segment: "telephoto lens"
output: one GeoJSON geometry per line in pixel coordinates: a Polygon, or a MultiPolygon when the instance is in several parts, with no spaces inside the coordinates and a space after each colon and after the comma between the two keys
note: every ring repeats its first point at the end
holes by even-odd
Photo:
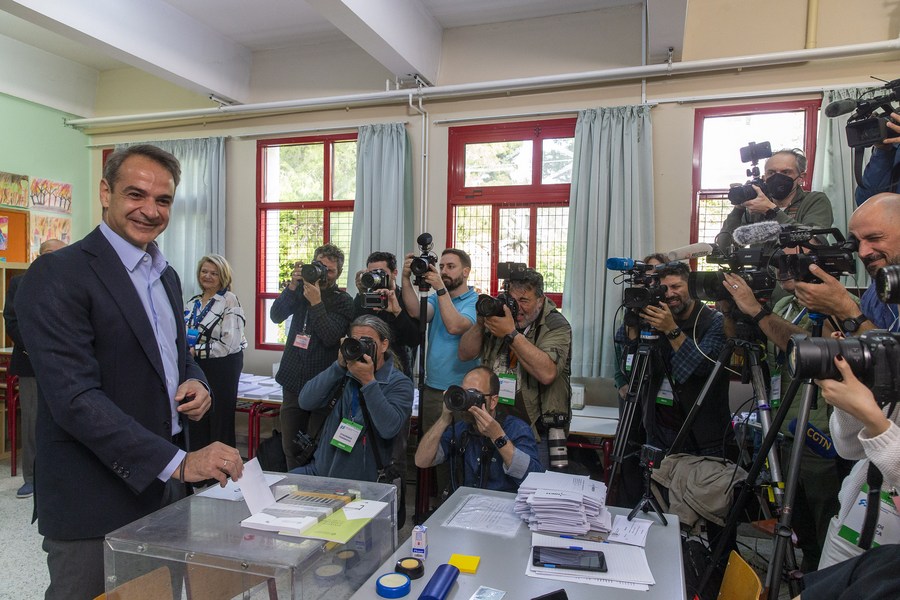
{"type": "Polygon", "coordinates": [[[876,287],[880,300],[887,304],[896,304],[900,303],[900,265],[892,265],[880,269],[876,274],[876,287]]]}
{"type": "Polygon", "coordinates": [[[568,465],[565,429],[559,428],[550,428],[548,431],[548,439],[550,463],[550,468],[554,470],[564,470],[568,465]]]}

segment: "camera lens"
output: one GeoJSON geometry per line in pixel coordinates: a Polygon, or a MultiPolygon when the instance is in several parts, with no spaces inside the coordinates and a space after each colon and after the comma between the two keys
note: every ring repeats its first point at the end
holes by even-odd
{"type": "Polygon", "coordinates": [[[880,300],[885,303],[895,304],[900,303],[900,265],[892,265],[880,269],[876,275],[876,287],[880,300]]]}
{"type": "Polygon", "coordinates": [[[550,428],[548,432],[548,440],[550,464],[551,469],[556,470],[562,470],[568,466],[566,440],[565,430],[561,428],[550,428]]]}
{"type": "Polygon", "coordinates": [[[855,374],[860,377],[871,367],[869,351],[860,338],[850,338],[841,340],[826,338],[806,338],[800,334],[796,334],[789,342],[787,350],[788,369],[792,377],[804,379],[810,378],[823,379],[840,379],[840,373],[834,364],[835,355],[841,354],[848,363],[855,374]]]}
{"type": "Polygon", "coordinates": [[[500,316],[504,316],[503,307],[503,301],[485,294],[480,294],[476,302],[476,313],[480,316],[487,317],[500,316]]]}
{"type": "Polygon", "coordinates": [[[724,300],[730,298],[730,294],[723,288],[724,275],[720,272],[707,272],[695,271],[688,274],[688,291],[691,298],[703,301],[713,301],[724,300]]]}
{"type": "Polygon", "coordinates": [[[377,269],[375,270],[366,272],[361,275],[360,280],[363,286],[370,290],[382,288],[386,287],[387,279],[385,271],[381,269],[377,269]]]}
{"type": "Polygon", "coordinates": [[[444,394],[444,403],[448,410],[459,412],[466,411],[472,406],[484,406],[484,398],[482,394],[476,390],[468,390],[456,385],[448,387],[444,394]]]}
{"type": "Polygon", "coordinates": [[[365,353],[365,350],[362,343],[358,340],[354,338],[348,337],[342,342],[340,350],[346,362],[351,362],[359,360],[365,353]]]}
{"type": "Polygon", "coordinates": [[[411,262],[410,267],[412,273],[418,276],[422,276],[429,271],[429,262],[425,259],[421,257],[414,257],[411,262]]]}
{"type": "Polygon", "coordinates": [[[313,284],[326,279],[327,274],[327,270],[321,262],[317,261],[314,261],[301,267],[301,277],[309,283],[313,284]]]}

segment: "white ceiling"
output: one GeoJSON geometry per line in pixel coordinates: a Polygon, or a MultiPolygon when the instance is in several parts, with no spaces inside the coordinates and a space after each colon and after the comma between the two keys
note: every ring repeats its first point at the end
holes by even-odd
{"type": "MultiPolygon", "coordinates": [[[[415,73],[436,85],[444,29],[554,16],[642,3],[642,0],[106,0],[0,0],[0,51],[20,60],[32,48],[36,63],[16,70],[51,69],[64,78],[68,71],[86,68],[101,71],[128,66],[136,67],[194,91],[241,102],[247,98],[253,52],[308,45],[349,38],[397,77],[415,73]]],[[[657,60],[672,45],[680,56],[688,0],[647,0],[650,19],[648,30],[650,55],[657,60]]],[[[9,92],[0,82],[0,92],[9,92]]]]}

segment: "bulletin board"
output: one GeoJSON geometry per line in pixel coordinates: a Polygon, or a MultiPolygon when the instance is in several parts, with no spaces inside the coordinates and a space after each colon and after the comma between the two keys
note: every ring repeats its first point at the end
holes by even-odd
{"type": "Polygon", "coordinates": [[[0,209],[0,224],[5,219],[7,224],[2,234],[6,236],[5,245],[0,243],[0,246],[5,246],[0,251],[0,258],[7,262],[24,263],[29,262],[29,226],[28,222],[29,216],[28,212],[8,209],[0,209]]]}

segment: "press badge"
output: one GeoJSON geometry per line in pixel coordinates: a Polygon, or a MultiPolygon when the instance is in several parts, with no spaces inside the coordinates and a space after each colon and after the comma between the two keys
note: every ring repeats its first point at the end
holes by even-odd
{"type": "Polygon", "coordinates": [[[627,372],[631,372],[634,356],[633,352],[632,354],[628,354],[626,357],[625,364],[625,371],[627,372]]]}
{"type": "Polygon", "coordinates": [[[674,406],[674,394],[670,383],[667,379],[663,379],[659,390],[657,393],[656,403],[667,406],[674,406]]]}
{"type": "Polygon", "coordinates": [[[351,452],[363,429],[363,425],[356,423],[349,419],[343,418],[330,443],[334,446],[346,452],[351,452]]]}
{"type": "Polygon", "coordinates": [[[777,408],[780,406],[781,394],[781,376],[780,371],[776,371],[776,374],[773,374],[770,381],[771,389],[769,403],[772,408],[777,408]]]}
{"type": "Polygon", "coordinates": [[[298,333],[292,345],[301,349],[308,349],[311,339],[311,335],[298,333]]]}
{"type": "MultiPolygon", "coordinates": [[[[888,544],[895,544],[900,543],[900,516],[895,500],[897,496],[889,491],[881,491],[878,520],[875,531],[872,547],[888,544]]],[[[867,504],[868,484],[863,484],[853,506],[841,525],[839,531],[839,536],[854,545],[858,543],[866,511],[867,504]]]]}
{"type": "Polygon", "coordinates": [[[500,387],[498,401],[499,403],[507,405],[514,405],[517,387],[517,377],[515,373],[506,373],[498,375],[500,382],[500,387]]]}

